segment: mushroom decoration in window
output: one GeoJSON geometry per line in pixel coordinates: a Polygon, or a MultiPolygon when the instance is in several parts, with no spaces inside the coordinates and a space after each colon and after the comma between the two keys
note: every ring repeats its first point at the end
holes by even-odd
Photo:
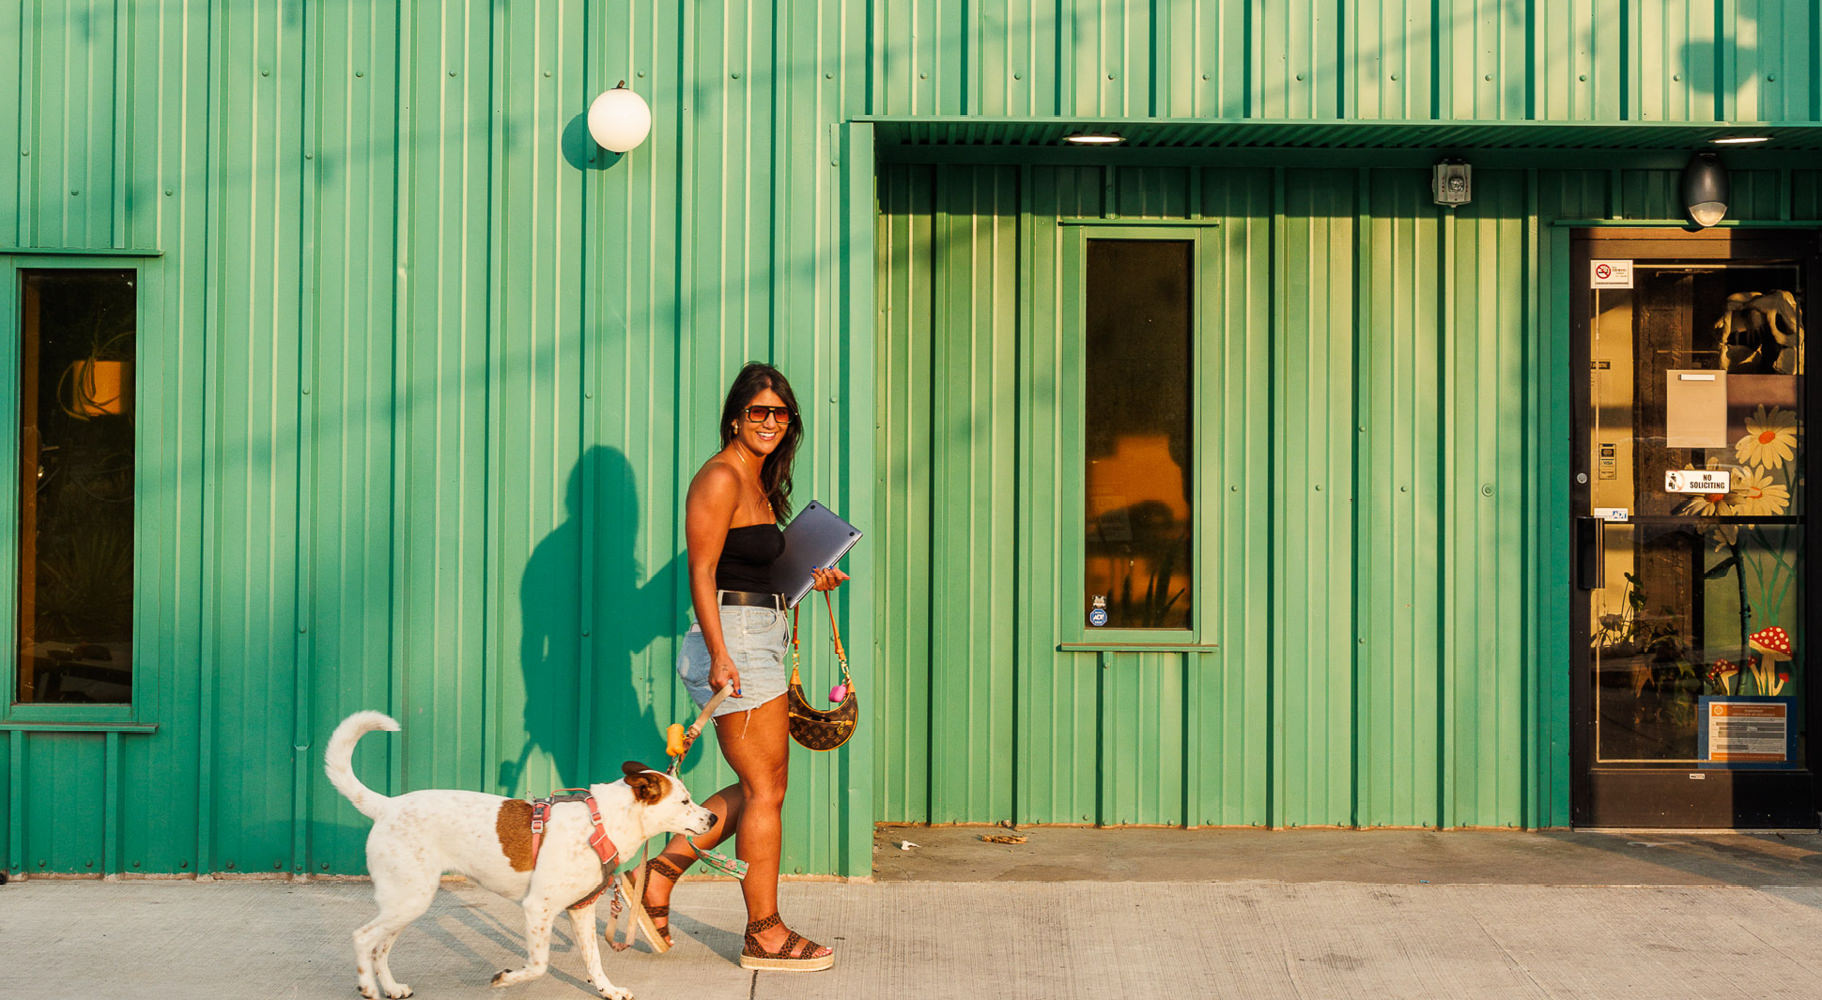
{"type": "Polygon", "coordinates": [[[1792,660],[1792,646],[1788,635],[1780,626],[1770,626],[1747,637],[1750,647],[1770,659],[1779,660],[1792,660]]]}
{"type": "Polygon", "coordinates": [[[1738,677],[1739,667],[1727,659],[1719,659],[1714,664],[1709,673],[1710,680],[1718,686],[1722,694],[1732,694],[1732,682],[1738,677]]]}
{"type": "Polygon", "coordinates": [[[1782,683],[1774,683],[1777,673],[1773,664],[1779,661],[1787,661],[1793,658],[1791,642],[1787,632],[1778,626],[1770,626],[1748,636],[1748,645],[1755,654],[1751,659],[1750,666],[1756,683],[1757,693],[1776,695],[1782,688],[1782,683]]]}

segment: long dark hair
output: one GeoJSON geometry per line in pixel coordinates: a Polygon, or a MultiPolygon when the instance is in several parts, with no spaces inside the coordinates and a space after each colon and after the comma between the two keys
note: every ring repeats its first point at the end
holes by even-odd
{"type": "Polygon", "coordinates": [[[743,417],[745,409],[760,392],[769,389],[778,395],[791,412],[792,417],[777,448],[764,458],[759,481],[775,516],[781,521],[788,519],[791,511],[792,469],[795,453],[804,434],[803,419],[792,389],[782,373],[770,365],[758,362],[749,362],[740,372],[728,390],[723,409],[720,427],[720,438],[723,449],[735,439],[734,423],[743,417]]]}

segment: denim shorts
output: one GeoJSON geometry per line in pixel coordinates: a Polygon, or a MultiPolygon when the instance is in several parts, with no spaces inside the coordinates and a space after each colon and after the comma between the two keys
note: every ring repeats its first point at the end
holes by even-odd
{"type": "MultiPolygon", "coordinates": [[[[756,708],[784,694],[788,686],[788,672],[784,660],[789,640],[788,613],[765,607],[721,606],[719,610],[724,642],[740,674],[740,696],[731,696],[721,703],[713,714],[717,717],[756,708]]],[[[699,707],[706,704],[714,693],[709,683],[710,657],[699,624],[693,623],[683,642],[677,661],[677,671],[693,700],[699,707]]]]}

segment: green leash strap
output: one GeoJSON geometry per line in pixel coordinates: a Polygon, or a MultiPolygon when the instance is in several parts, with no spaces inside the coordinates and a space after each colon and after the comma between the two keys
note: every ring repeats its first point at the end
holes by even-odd
{"type": "Polygon", "coordinates": [[[692,838],[686,836],[684,839],[695,852],[700,860],[710,868],[739,880],[744,879],[748,871],[749,862],[724,855],[711,850],[704,849],[695,844],[692,838]]]}

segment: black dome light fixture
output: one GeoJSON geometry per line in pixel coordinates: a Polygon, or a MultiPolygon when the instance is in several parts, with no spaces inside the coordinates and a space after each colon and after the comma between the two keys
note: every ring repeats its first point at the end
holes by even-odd
{"type": "Polygon", "coordinates": [[[1699,151],[1692,156],[1681,175],[1681,196],[1688,216],[1698,228],[1708,228],[1720,222],[1726,215],[1730,193],[1729,177],[1717,153],[1710,151],[1699,151]]]}

